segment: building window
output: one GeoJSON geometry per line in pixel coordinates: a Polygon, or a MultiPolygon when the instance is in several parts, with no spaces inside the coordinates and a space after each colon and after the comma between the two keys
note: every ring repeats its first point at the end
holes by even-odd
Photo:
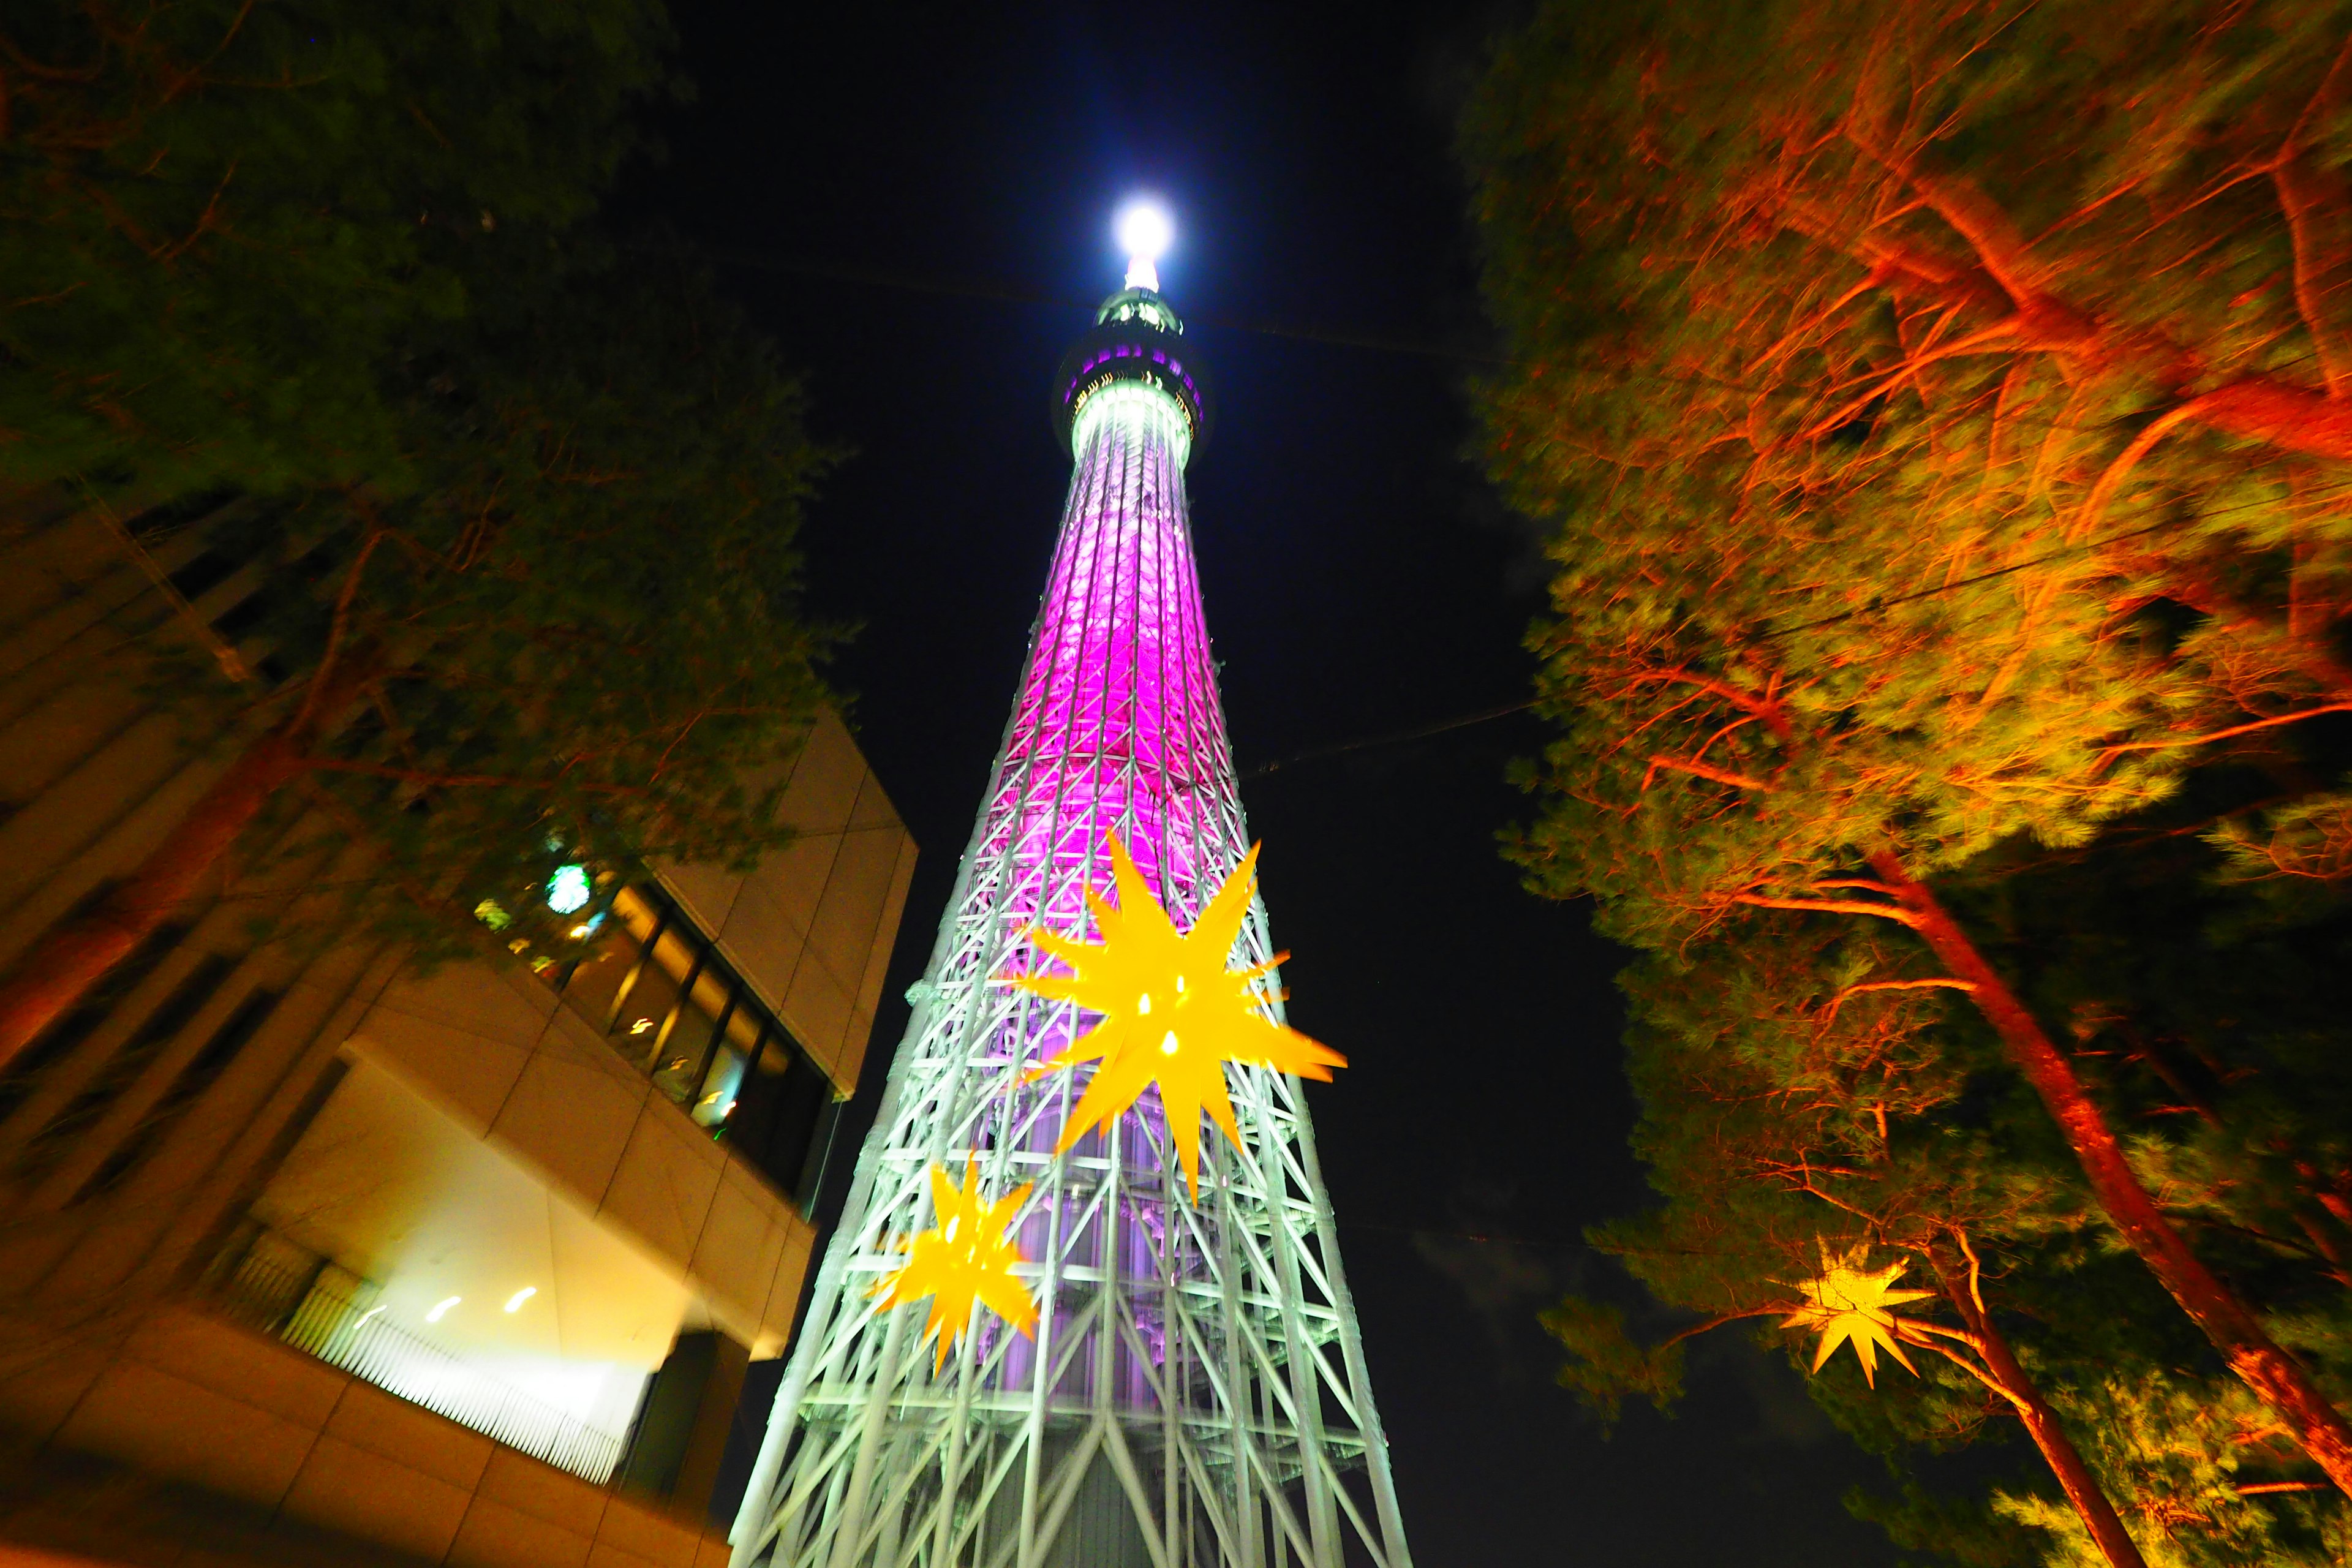
{"type": "Polygon", "coordinates": [[[814,1208],[836,1113],[832,1081],[691,921],[657,888],[638,885],[621,890],[597,922],[586,952],[560,976],[563,1001],[696,1121],[766,1174],[806,1213],[814,1208]]]}

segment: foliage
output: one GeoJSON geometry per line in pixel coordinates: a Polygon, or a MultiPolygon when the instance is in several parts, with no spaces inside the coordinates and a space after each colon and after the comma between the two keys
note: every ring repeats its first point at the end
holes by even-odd
{"type": "Polygon", "coordinates": [[[551,910],[543,889],[558,865],[593,865],[605,891],[667,858],[748,866],[790,834],[779,816],[784,768],[824,694],[814,666],[835,633],[804,616],[796,532],[812,482],[831,458],[805,431],[801,391],[740,314],[674,266],[624,266],[591,220],[622,158],[641,142],[630,110],[670,89],[667,19],[653,0],[507,0],[386,9],[329,0],[81,0],[12,22],[0,41],[0,211],[10,224],[13,302],[0,318],[0,492],[62,489],[152,550],[199,518],[210,548],[257,568],[265,587],[239,613],[242,652],[151,650],[150,695],[205,746],[232,736],[245,752],[148,859],[100,905],[51,931],[0,984],[0,1062],[94,983],[169,908],[199,897],[228,846],[270,886],[338,868],[318,889],[341,912],[299,934],[323,941],[364,931],[402,941],[423,961],[481,945],[471,910],[539,966],[576,948],[599,910],[551,910]],[[371,847],[372,869],[336,859],[352,843],[371,847]]]}
{"type": "MultiPolygon", "coordinates": [[[[1662,1202],[1591,1233],[1664,1303],[1698,1320],[1656,1345],[1633,1340],[1617,1310],[1571,1299],[1544,1318],[1570,1356],[1559,1379],[1610,1420],[1628,1395],[1667,1408],[1681,1391],[1682,1341],[1727,1322],[1771,1321],[1761,1331],[1811,1364],[1802,1337],[1780,1331],[1822,1255],[1866,1241],[1918,1260],[1944,1297],[1916,1310],[1930,1327],[1901,1331],[1921,1376],[1875,1386],[1845,1359],[1822,1367],[1808,1386],[1836,1424],[1904,1475],[1911,1457],[2012,1435],[2013,1393],[2042,1400],[2152,1563],[2294,1563],[2352,1521],[2331,1491],[2237,1492],[2237,1486],[2310,1488],[2308,1465],[2126,1256],[2119,1256],[2032,1102],[2000,1079],[1997,1054],[1947,992],[1844,994],[1852,935],[1823,925],[1798,944],[1757,927],[1630,970],[1632,1068],[1643,1110],[1636,1139],[1662,1202]],[[1981,1262],[1982,1316],[1964,1312],[1969,1271],[1961,1243],[1981,1262]],[[2015,1358],[2010,1371],[1953,1332],[1955,1328],[2015,1358]]],[[[2014,1561],[2021,1542],[2053,1563],[2106,1563],[2056,1487],[2027,1478],[1969,1502],[1907,1487],[1903,1498],[1853,1500],[1906,1545],[1958,1562],[2014,1561]]],[[[2306,1354],[2343,1365],[2330,1335],[2352,1321],[2342,1287],[2310,1259],[2251,1238],[2229,1261],[2306,1313],[2307,1326],[2281,1328],[2306,1354]]],[[[2262,1194],[2228,1183],[2203,1196],[2241,1232],[2275,1224],[2262,1194]]],[[[2053,921],[2084,917],[2081,885],[2053,921]]]]}
{"type": "MultiPolygon", "coordinates": [[[[518,924],[500,936],[541,956],[571,951],[593,910],[556,916],[535,893],[558,864],[583,860],[605,872],[605,886],[643,876],[656,857],[748,868],[789,833],[779,816],[787,762],[823,694],[814,664],[830,633],[807,622],[796,601],[800,510],[828,455],[806,436],[800,392],[736,312],[696,279],[621,274],[544,279],[509,310],[457,325],[411,355],[396,386],[409,492],[319,491],[247,512],[239,542],[249,553],[292,563],[259,634],[343,710],[304,761],[313,786],[286,798],[286,811],[327,805],[331,835],[353,826],[382,850],[394,878],[358,895],[352,913],[433,951],[453,940],[437,890],[456,889],[464,908],[490,891],[518,924]]],[[[278,853],[308,854],[313,843],[298,832],[278,853]]]]}
{"type": "Polygon", "coordinates": [[[21,489],[58,482],[162,500],[223,483],[254,493],[393,477],[406,449],[379,372],[411,331],[465,314],[485,268],[529,272],[554,260],[636,138],[627,108],[667,88],[667,21],[649,0],[432,0],[397,6],[339,0],[73,0],[14,9],[0,37],[0,218],[10,233],[8,300],[0,319],[0,484],[21,489]]]}
{"type": "Polygon", "coordinates": [[[1652,1347],[1640,1344],[1627,1332],[1622,1308],[1570,1296],[1540,1314],[1543,1325],[1569,1355],[1558,1372],[1557,1382],[1575,1394],[1599,1416],[1605,1433],[1614,1426],[1627,1396],[1643,1397],[1662,1414],[1669,1413],[1684,1389],[1684,1350],[1680,1340],[1652,1347]]]}
{"type": "MultiPolygon", "coordinates": [[[[2246,1460],[2263,1454],[2248,1438],[2266,1424],[2258,1405],[2239,1387],[2189,1379],[2155,1368],[2135,1368],[2130,1374],[2090,1375],[2060,1394],[2059,1402],[2090,1448],[2092,1461],[2131,1508],[2150,1568],[2315,1568],[2342,1562],[2352,1544],[2352,1522],[2339,1505],[2305,1491],[2242,1493],[2241,1485],[2262,1485],[2246,1460]]],[[[2101,1568],[2103,1561],[2069,1510],[2036,1494],[1997,1489],[1991,1497],[1994,1513],[2037,1531],[2046,1568],[2101,1568]]]]}
{"type": "Polygon", "coordinates": [[[2286,193],[2263,169],[2300,159],[2328,191],[2347,150],[2337,121],[2342,7],[2164,4],[2013,6],[1960,0],[1889,10],[1821,0],[1667,6],[1650,18],[1557,6],[1504,53],[1469,128],[1495,306],[1523,368],[1488,391],[1496,472],[1520,506],[1556,526],[1558,623],[1539,638],[1546,691],[1570,727],[1545,759],[1551,805],[1523,850],[1546,885],[1628,894],[1606,918],[1637,939],[1654,917],[1688,924],[1744,898],[1813,896],[1812,873],[1895,825],[1915,866],[1953,866],[2012,833],[2077,843],[2095,823],[2162,796],[2198,735],[2326,708],[2352,693],[2327,633],[2346,607],[2347,513],[2332,389],[2305,374],[2338,340],[2333,300],[2304,324],[2286,193]],[[2249,425],[2217,387],[2293,405],[2297,417],[2249,425]]]}
{"type": "MultiPolygon", "coordinates": [[[[2340,1474],[2344,1247],[2352,1238],[2341,1115],[2342,1010],[2326,965],[2337,961],[2347,756],[2329,718],[2352,703],[2352,395],[2351,8],[2339,4],[1942,0],[1889,9],[1846,0],[1676,0],[1661,6],[1550,6],[1503,46],[1465,125],[1493,307],[1513,363],[1481,391],[1495,478],[1553,537],[1553,613],[1533,634],[1541,704],[1561,732],[1526,776],[1542,808],[1510,847],[1538,892],[1598,896],[1597,924],[1646,953],[1630,977],[1632,1065],[1660,1208],[1598,1233],[1661,1300],[1714,1321],[1766,1311],[1801,1252],[1868,1243],[1918,1258],[1984,1355],[1864,1398],[1830,1369],[1813,1386],[1853,1432],[1886,1449],[1967,1439],[2007,1398],[2063,1473],[2063,1427],[2138,1534],[2172,1486],[2128,1454],[2198,1443],[2181,1406],[2119,1407],[2085,1368],[2159,1372],[2208,1410],[2241,1400],[2214,1351],[2180,1330],[2116,1244],[2127,1238],[2238,1370],[2291,1342],[2310,1372],[2297,1435],[2340,1474]]],[[[2335,1521],[2341,1501],[2263,1492],[2179,1561],[2229,1562],[2245,1540],[2294,1552],[2294,1508],[2335,1521]]],[[[1572,1383],[1622,1395],[1658,1363],[1571,1310],[1572,1383]]],[[[2020,1502],[1982,1543],[2051,1504],[2020,1502]]]]}

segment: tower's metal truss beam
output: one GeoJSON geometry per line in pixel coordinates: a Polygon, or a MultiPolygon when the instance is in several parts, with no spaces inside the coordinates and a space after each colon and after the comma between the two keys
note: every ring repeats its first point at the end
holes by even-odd
{"type": "MultiPolygon", "coordinates": [[[[1296,1080],[1250,1068],[1228,1075],[1241,1141],[1205,1136],[1198,1194],[1188,1191],[1155,1100],[1058,1157],[1053,1149],[1086,1079],[1067,1072],[1024,1085],[1023,1073],[1082,1033],[1090,1017],[998,982],[1041,961],[1024,935],[1034,925],[1087,932],[1084,889],[1109,886],[1105,834],[1115,827],[1172,912],[1188,919],[1243,856],[1247,840],[1200,609],[1182,490],[1182,411],[1166,395],[1119,384],[1077,423],[1078,463],[1019,700],[843,1220],[827,1252],[735,1533],[738,1568],[1411,1568],[1309,1124],[1296,1080]],[[893,1243],[930,1226],[929,1167],[971,1162],[990,1194],[1034,1183],[1016,1226],[1040,1319],[1033,1342],[987,1314],[938,1371],[917,1304],[877,1314],[868,1294],[903,1258],[893,1243]]],[[[1253,908],[1235,962],[1272,956],[1263,907],[1253,908]]],[[[1278,983],[1267,980],[1265,1005],[1280,1016],[1278,983]]]]}

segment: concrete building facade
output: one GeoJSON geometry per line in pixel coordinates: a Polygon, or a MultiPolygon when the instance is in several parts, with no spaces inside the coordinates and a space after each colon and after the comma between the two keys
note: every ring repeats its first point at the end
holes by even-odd
{"type": "MultiPolygon", "coordinates": [[[[793,842],[747,874],[682,865],[599,900],[568,952],[416,968],[394,946],[257,935],[256,909],[285,914],[269,931],[301,933],[326,895],[301,879],[224,880],[166,924],[0,1075],[0,1542],[97,1562],[692,1566],[726,1558],[707,1508],[748,1362],[781,1352],[800,1300],[835,1107],[856,1084],[914,860],[915,847],[845,727],[827,714],[784,765],[793,842]]],[[[268,574],[215,553],[200,516],[162,540],[96,512],[0,510],[0,971],[141,862],[235,750],[155,705],[139,673],[158,639],[176,639],[260,680],[281,679],[239,615],[268,574]]]]}

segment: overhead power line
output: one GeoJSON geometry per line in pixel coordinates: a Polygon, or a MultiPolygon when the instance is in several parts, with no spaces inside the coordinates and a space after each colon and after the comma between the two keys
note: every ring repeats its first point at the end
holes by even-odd
{"type": "MultiPolygon", "coordinates": [[[[694,247],[687,253],[720,266],[820,278],[854,285],[1091,312],[1100,303],[1024,286],[987,279],[949,277],[722,247],[694,247]]],[[[1216,329],[1500,369],[1508,362],[1495,356],[1430,341],[1265,317],[1228,315],[1186,310],[1185,318],[1216,329]]],[[[677,247],[661,247],[663,253],[676,253],[677,247]]]]}
{"type": "MultiPolygon", "coordinates": [[[[1875,598],[1861,606],[1793,626],[1768,628],[1760,635],[1769,640],[1845,622],[1901,605],[1942,595],[2051,563],[2175,527],[2187,521],[2201,521],[2276,503],[2251,502],[2196,514],[2194,518],[2170,517],[2147,525],[2067,546],[2039,556],[1911,593],[1875,598]]],[[[1244,771],[1239,776],[1244,781],[1268,775],[1300,763],[1361,750],[1410,742],[1492,721],[1533,709],[1544,699],[1537,698],[1511,704],[1482,710],[1406,731],[1356,739],[1311,749],[1244,771]]],[[[2352,490],[2352,481],[2325,487],[2314,494],[2352,490]]]]}
{"type": "MultiPolygon", "coordinates": [[[[2256,501],[2190,514],[2168,517],[2148,525],[2065,546],[2047,553],[1936,586],[1901,595],[1874,598],[1865,605],[1823,618],[1786,627],[1769,628],[1761,635],[1767,640],[1833,625],[1891,607],[1954,592],[1996,579],[2194,521],[2203,521],[2234,512],[2276,505],[2275,501],[2256,501]]],[[[2318,488],[2313,494],[2337,493],[2352,489],[2352,481],[2318,488]]]]}
{"type": "Polygon", "coordinates": [[[1306,751],[1241,772],[1238,777],[1243,781],[1268,775],[1297,764],[1353,752],[1413,741],[1482,723],[1530,710],[1538,699],[1529,699],[1406,731],[1346,741],[1306,751]]]}

